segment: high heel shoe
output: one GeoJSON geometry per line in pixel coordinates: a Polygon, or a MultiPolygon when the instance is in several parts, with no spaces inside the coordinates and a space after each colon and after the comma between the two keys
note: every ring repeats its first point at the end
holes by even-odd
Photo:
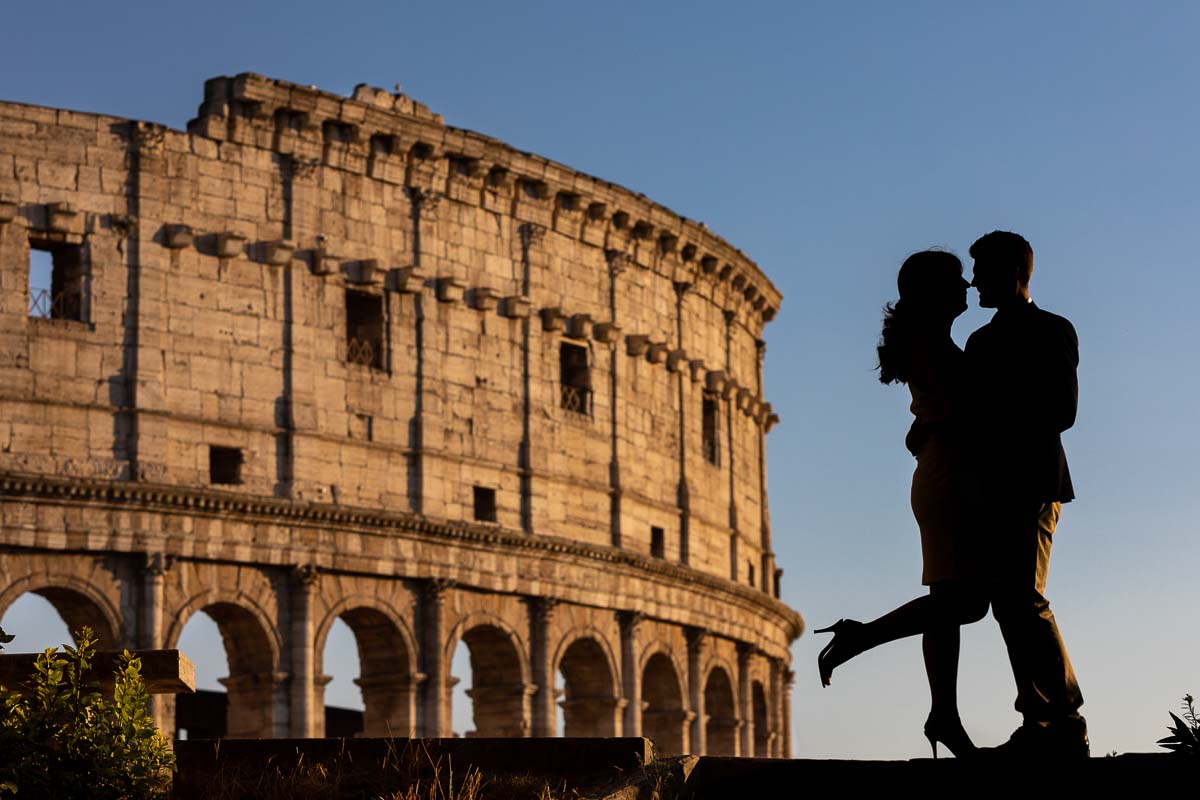
{"type": "Polygon", "coordinates": [[[829,686],[833,669],[851,659],[862,651],[858,639],[864,624],[854,620],[842,619],[828,627],[815,630],[814,633],[834,632],[834,637],[822,650],[818,656],[818,665],[822,686],[829,686]]]}
{"type": "Polygon", "coordinates": [[[927,719],[924,726],[924,734],[931,746],[934,760],[937,758],[937,743],[941,742],[957,758],[968,758],[977,754],[978,750],[963,727],[959,717],[935,717],[932,713],[927,719]]]}

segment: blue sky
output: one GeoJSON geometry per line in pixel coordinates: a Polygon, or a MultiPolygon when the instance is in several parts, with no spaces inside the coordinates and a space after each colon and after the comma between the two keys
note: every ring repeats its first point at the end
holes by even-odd
{"type": "MultiPolygon", "coordinates": [[[[199,105],[204,78],[248,70],[345,94],[359,81],[390,88],[397,83],[455,125],[480,131],[641,192],[713,229],[756,260],[786,296],[780,315],[767,327],[766,393],[784,419],[768,439],[773,530],[787,599],[816,628],[842,616],[869,618],[921,592],[919,542],[907,499],[913,463],[901,444],[908,420],[906,391],[879,385],[872,372],[881,305],[894,296],[895,271],[908,253],[936,244],[964,254],[975,237],[996,227],[1021,231],[1036,249],[1033,295],[1042,306],[1072,318],[1081,338],[1080,421],[1064,438],[1080,498],[1066,508],[1056,539],[1048,592],[1080,676],[1095,752],[1153,750],[1182,694],[1199,689],[1195,514],[1200,426],[1193,408],[1200,386],[1194,353],[1200,109],[1194,101],[1200,7],[1190,3],[605,3],[292,3],[276,5],[215,0],[205,4],[164,2],[20,4],[5,10],[7,40],[0,52],[0,99],[98,111],[183,126],[199,105]]],[[[916,641],[878,650],[839,670],[832,688],[820,690],[814,663],[821,638],[807,635],[794,647],[796,755],[883,758],[922,755],[927,695],[916,641]]],[[[965,630],[960,703],[966,726],[981,744],[1000,742],[1016,724],[1011,675],[991,618],[965,630]]],[[[988,318],[975,307],[954,328],[959,341],[988,318]]],[[[3,619],[9,629],[37,615],[17,608],[3,619]]]]}

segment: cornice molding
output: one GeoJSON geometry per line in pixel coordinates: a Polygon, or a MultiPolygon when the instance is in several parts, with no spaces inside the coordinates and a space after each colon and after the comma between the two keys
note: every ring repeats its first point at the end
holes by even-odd
{"type": "Polygon", "coordinates": [[[801,616],[783,603],[757,590],[691,568],[615,548],[501,528],[493,524],[479,525],[466,522],[434,519],[418,515],[279,498],[248,496],[216,490],[189,488],[143,481],[132,482],[0,472],[0,503],[17,499],[37,502],[56,501],[164,513],[185,513],[204,516],[233,515],[244,521],[354,527],[370,533],[399,533],[487,546],[564,555],[630,568],[657,580],[708,589],[728,596],[780,618],[791,640],[799,637],[805,628],[801,616]]]}

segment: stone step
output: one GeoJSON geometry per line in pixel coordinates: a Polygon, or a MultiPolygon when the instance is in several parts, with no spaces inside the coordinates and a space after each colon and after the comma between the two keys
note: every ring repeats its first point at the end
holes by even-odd
{"type": "Polygon", "coordinates": [[[817,791],[833,797],[859,797],[883,791],[901,796],[907,789],[919,797],[1038,796],[1050,788],[1068,789],[1072,796],[1124,796],[1147,797],[1173,790],[1189,793],[1199,763],[1193,758],[1171,753],[1142,753],[1060,762],[1029,760],[1003,760],[997,757],[971,759],[917,759],[904,761],[809,760],[805,759],[778,760],[719,757],[700,757],[688,774],[682,796],[688,800],[703,800],[790,797],[817,791]]]}

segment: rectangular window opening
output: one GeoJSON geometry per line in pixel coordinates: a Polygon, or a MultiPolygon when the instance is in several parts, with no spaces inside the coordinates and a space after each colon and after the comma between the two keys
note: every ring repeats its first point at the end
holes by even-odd
{"type": "Polygon", "coordinates": [[[665,558],[665,533],[663,528],[655,526],[651,526],[651,556],[658,558],[665,558]]]}
{"type": "Polygon", "coordinates": [[[241,449],[217,446],[209,446],[210,484],[236,485],[241,483],[241,471],[243,463],[243,454],[241,449]]]}
{"type": "Polygon", "coordinates": [[[326,121],[323,125],[324,138],[326,142],[341,144],[349,144],[354,140],[355,129],[351,124],[334,121],[326,121]]]}
{"type": "Polygon", "coordinates": [[[702,402],[702,447],[705,460],[714,465],[719,465],[720,461],[719,428],[719,408],[717,396],[706,392],[702,402]]]}
{"type": "Polygon", "coordinates": [[[376,134],[372,136],[370,141],[372,154],[376,156],[391,156],[395,151],[395,146],[396,139],[393,135],[376,134]]]}
{"type": "Polygon", "coordinates": [[[346,360],[350,363],[357,364],[375,369],[383,369],[383,302],[381,296],[353,290],[346,290],[346,360]]]}
{"type": "Polygon", "coordinates": [[[299,134],[302,130],[305,118],[305,113],[291,109],[278,109],[275,113],[275,123],[277,132],[284,133],[299,134]]]}
{"type": "Polygon", "coordinates": [[[754,587],[755,585],[755,569],[753,563],[747,561],[748,573],[748,580],[749,586],[754,587]]]}
{"type": "Polygon", "coordinates": [[[83,298],[86,281],[86,273],[82,245],[37,239],[31,239],[29,243],[29,317],[83,321],[83,298]]]}
{"type": "Polygon", "coordinates": [[[587,347],[562,341],[560,345],[560,385],[561,389],[560,404],[563,409],[582,415],[590,415],[592,411],[592,394],[587,347]]]}
{"type": "Polygon", "coordinates": [[[476,485],[473,489],[474,511],[474,519],[478,521],[491,522],[497,522],[496,493],[495,488],[484,487],[476,485]]]}

